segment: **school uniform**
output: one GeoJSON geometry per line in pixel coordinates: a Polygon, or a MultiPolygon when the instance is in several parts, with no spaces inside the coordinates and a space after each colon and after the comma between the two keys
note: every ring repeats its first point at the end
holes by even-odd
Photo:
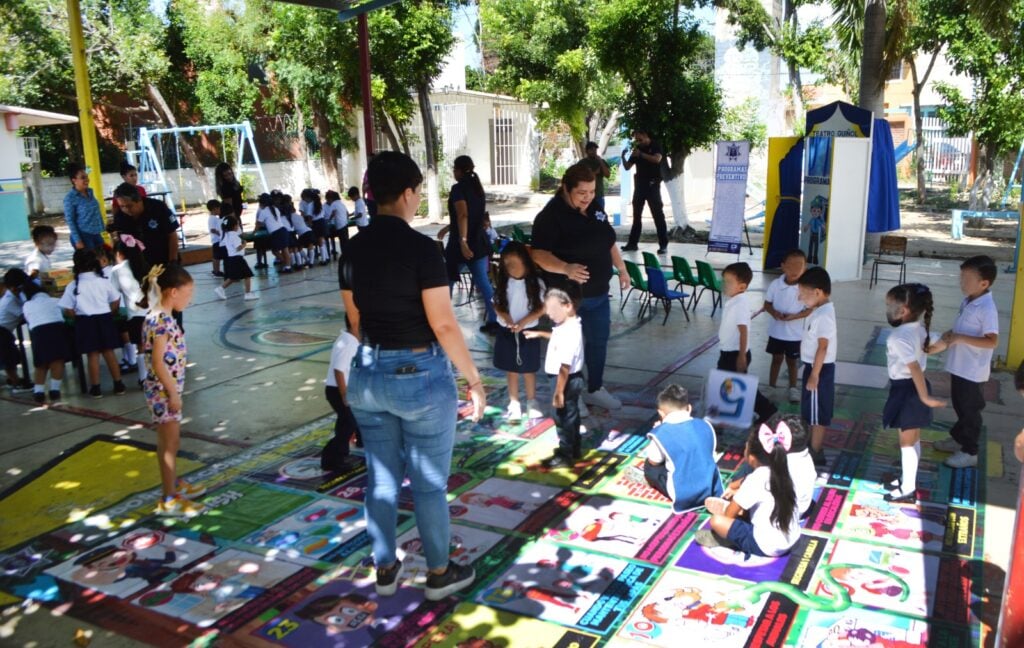
{"type": "Polygon", "coordinates": [[[292,218],[296,215],[296,211],[289,214],[283,214],[281,219],[283,228],[287,233],[287,245],[286,247],[294,249],[298,247],[298,238],[292,218]]]}
{"type": "MultiPolygon", "coordinates": [[[[994,349],[984,349],[966,344],[961,343],[950,346],[946,354],[945,368],[951,375],[951,401],[958,418],[949,434],[960,444],[963,453],[977,456],[982,425],[982,411],[986,404],[982,391],[982,385],[989,380],[994,349]]],[[[987,292],[973,300],[964,298],[952,329],[953,333],[977,337],[999,333],[998,312],[991,293],[987,292]]]]}
{"type": "Polygon", "coordinates": [[[329,230],[343,241],[348,241],[349,213],[343,201],[339,199],[331,203],[327,203],[324,207],[325,217],[329,230]]]}
{"type": "Polygon", "coordinates": [[[313,245],[314,241],[314,232],[307,224],[303,215],[298,212],[293,212],[290,216],[290,222],[291,226],[294,231],[295,238],[298,247],[308,247],[313,245]]]}
{"type": "Polygon", "coordinates": [[[323,205],[316,212],[316,204],[311,202],[307,204],[308,208],[303,213],[309,216],[311,229],[313,236],[317,239],[321,239],[327,237],[327,229],[326,210],[323,205]]]}
{"type": "Polygon", "coordinates": [[[366,202],[361,198],[354,200],[354,222],[357,227],[361,229],[369,225],[370,219],[370,213],[366,202]]]}
{"type": "MultiPolygon", "coordinates": [[[[507,327],[503,327],[496,334],[494,346],[494,367],[510,373],[525,374],[536,373],[540,367],[541,346],[539,338],[527,339],[522,332],[512,333],[507,327]]],[[[518,322],[531,312],[525,278],[519,279],[509,277],[506,297],[509,315],[514,322],[518,322]]],[[[546,289],[543,281],[539,279],[539,296],[542,300],[546,289]]],[[[539,322],[539,318],[526,325],[525,329],[534,329],[539,322]]]]}
{"type": "Polygon", "coordinates": [[[122,306],[126,313],[126,320],[124,328],[128,334],[130,342],[137,345],[141,344],[142,323],[148,310],[138,305],[144,296],[140,284],[133,274],[127,260],[112,266],[109,280],[119,294],[122,306]]]}
{"type": "Polygon", "coordinates": [[[0,363],[6,369],[15,369],[20,361],[20,353],[15,342],[15,332],[20,324],[22,316],[22,304],[19,296],[11,290],[7,290],[0,299],[0,363]]]}
{"type": "Polygon", "coordinates": [[[26,274],[30,275],[34,272],[38,272],[40,275],[49,272],[51,268],[51,261],[48,255],[44,254],[37,248],[32,251],[26,258],[24,264],[24,270],[26,274]]]}
{"type": "Polygon", "coordinates": [[[584,359],[584,352],[581,319],[575,316],[554,327],[550,338],[544,367],[546,373],[552,376],[553,386],[563,365],[569,366],[569,376],[563,391],[564,402],[562,408],[556,409],[554,418],[559,442],[558,453],[567,458],[579,458],[581,450],[579,398],[585,386],[582,370],[584,359]]]}
{"type": "Polygon", "coordinates": [[[211,233],[211,243],[213,259],[223,260],[227,256],[221,242],[223,234],[223,223],[222,218],[218,215],[210,214],[208,218],[208,229],[211,233]]]}
{"type": "MultiPolygon", "coordinates": [[[[773,355],[782,354],[789,358],[799,358],[803,324],[802,320],[782,321],[772,318],[768,326],[768,340],[766,352],[773,355]]],[[[782,314],[789,315],[802,312],[805,308],[799,299],[799,284],[787,284],[785,276],[780,276],[770,283],[765,295],[764,301],[772,304],[773,309],[782,314]]]]}
{"type": "Polygon", "coordinates": [[[246,260],[244,254],[244,244],[238,232],[239,231],[228,231],[223,234],[222,242],[226,255],[224,262],[224,275],[226,279],[230,279],[236,281],[241,281],[247,278],[251,278],[253,273],[246,260]]]}
{"type": "Polygon", "coordinates": [[[325,396],[337,415],[333,436],[326,444],[321,454],[321,467],[325,470],[341,468],[341,462],[350,455],[350,445],[353,435],[361,442],[358,426],[351,409],[340,395],[335,371],[341,372],[347,386],[349,373],[354,356],[359,347],[359,339],[344,329],[334,343],[325,380],[325,396]]]}
{"type": "Polygon", "coordinates": [[[269,237],[270,248],[276,252],[287,249],[289,241],[289,234],[284,223],[286,219],[274,207],[262,207],[258,210],[256,220],[264,225],[269,237]]]}
{"type": "MultiPolygon", "coordinates": [[[[720,352],[717,368],[724,371],[737,372],[740,344],[740,337],[739,326],[747,326],[747,349],[745,354],[748,368],[751,362],[752,355],[750,350],[751,328],[751,307],[748,293],[744,292],[733,296],[724,303],[722,319],[719,330],[719,340],[720,352]]],[[[755,412],[759,420],[766,421],[778,411],[774,404],[758,390],[755,397],[755,412]]]]}
{"type": "Polygon", "coordinates": [[[787,463],[796,496],[797,510],[801,516],[807,513],[813,504],[814,490],[818,474],[809,450],[807,448],[798,452],[788,452],[787,457],[787,463]]]}
{"type": "Polygon", "coordinates": [[[805,421],[812,425],[827,426],[831,424],[834,409],[835,369],[837,342],[837,326],[834,306],[830,301],[816,308],[804,321],[800,358],[804,364],[801,403],[801,413],[805,421]],[[825,338],[828,342],[823,365],[820,371],[817,390],[812,392],[807,389],[806,384],[812,370],[820,338],[825,338]]]}
{"type": "Polygon", "coordinates": [[[33,367],[38,368],[47,367],[54,362],[66,362],[72,358],[71,339],[58,300],[43,292],[38,292],[22,306],[24,317],[29,329],[33,358],[33,367]]]}
{"type": "Polygon", "coordinates": [[[75,314],[74,324],[76,349],[77,353],[92,353],[115,349],[121,346],[119,335],[110,306],[119,302],[120,296],[110,281],[93,272],[82,273],[67,286],[59,302],[59,306],[63,309],[73,310],[75,314]]]}
{"type": "Polygon", "coordinates": [[[647,450],[644,472],[648,483],[671,500],[674,513],[681,513],[702,505],[707,497],[720,496],[724,491],[714,455],[716,446],[716,439],[713,427],[705,420],[691,418],[689,413],[678,411],[669,414],[647,436],[651,441],[647,450]]]}
{"type": "Polygon", "coordinates": [[[767,466],[760,466],[747,476],[733,498],[733,502],[749,513],[749,521],[738,518],[734,520],[726,538],[733,543],[744,553],[772,557],[783,555],[789,551],[800,537],[800,527],[795,515],[786,533],[770,519],[777,503],[770,489],[771,471],[767,466]]]}
{"type": "Polygon", "coordinates": [[[908,366],[909,362],[917,362],[923,372],[926,368],[927,358],[924,348],[927,337],[924,327],[920,322],[915,321],[902,324],[893,330],[886,343],[888,373],[890,380],[890,392],[883,410],[883,424],[885,428],[912,429],[926,427],[932,423],[932,409],[921,401],[908,366]]]}

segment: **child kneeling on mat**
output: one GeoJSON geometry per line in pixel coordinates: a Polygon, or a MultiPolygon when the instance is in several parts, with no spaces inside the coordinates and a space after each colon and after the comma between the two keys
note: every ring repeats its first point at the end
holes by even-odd
{"type": "Polygon", "coordinates": [[[644,466],[645,477],[650,486],[673,501],[673,513],[680,513],[702,506],[708,497],[720,497],[723,492],[722,482],[714,456],[716,445],[715,431],[706,420],[691,418],[692,409],[686,388],[673,384],[664,389],[658,396],[657,407],[661,420],[647,436],[651,441],[644,466]]]}

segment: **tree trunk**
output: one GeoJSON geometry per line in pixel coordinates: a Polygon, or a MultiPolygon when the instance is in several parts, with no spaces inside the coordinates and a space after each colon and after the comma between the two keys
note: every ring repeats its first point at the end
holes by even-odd
{"type": "Polygon", "coordinates": [[[396,122],[392,122],[398,137],[402,152],[411,157],[411,153],[408,133],[404,125],[396,122]]]}
{"type": "Polygon", "coordinates": [[[304,188],[312,187],[313,185],[309,163],[309,150],[308,143],[306,139],[306,127],[304,114],[294,93],[292,98],[297,120],[297,127],[300,144],[304,184],[304,188]]]}
{"type": "MultiPolygon", "coordinates": [[[[207,176],[205,168],[192,146],[183,138],[179,138],[181,149],[193,170],[200,185],[203,195],[211,197],[215,195],[207,176]]],[[[169,127],[178,127],[177,119],[163,97],[161,91],[153,84],[147,84],[147,93],[156,108],[157,112],[169,127]]]]}
{"type": "Polygon", "coordinates": [[[859,87],[859,106],[874,113],[875,118],[884,118],[884,84],[888,71],[882,69],[882,61],[886,38],[886,0],[866,0],[864,21],[863,46],[859,87]]]}
{"type": "Polygon", "coordinates": [[[380,126],[388,140],[392,150],[397,151],[402,150],[392,124],[392,119],[385,111],[381,110],[380,118],[375,121],[380,126]]]}
{"type": "Polygon", "coordinates": [[[684,166],[687,155],[682,152],[671,152],[670,156],[671,162],[671,178],[664,183],[669,195],[673,218],[675,225],[672,229],[672,235],[684,232],[690,227],[685,201],[684,186],[684,166]]]}
{"type": "Polygon", "coordinates": [[[978,142],[978,160],[981,171],[971,188],[969,195],[969,210],[987,210],[991,199],[993,184],[991,180],[993,176],[994,160],[990,153],[991,149],[988,145],[978,142]]]}
{"type": "Polygon", "coordinates": [[[936,49],[933,53],[928,66],[923,76],[919,78],[915,61],[912,54],[909,59],[913,85],[912,91],[913,97],[913,106],[915,121],[915,152],[917,188],[917,204],[923,204],[927,196],[926,180],[928,159],[924,148],[926,143],[923,131],[923,116],[921,112],[921,94],[926,85],[931,72],[936,61],[940,50],[936,49]]]}
{"type": "MultiPolygon", "coordinates": [[[[785,61],[790,82],[791,102],[793,110],[793,121],[790,125],[792,132],[802,132],[805,119],[802,92],[802,78],[799,65],[796,65],[791,58],[785,61]]],[[[784,23],[790,25],[795,31],[799,28],[796,8],[798,3],[791,1],[785,3],[784,23]]]]}
{"type": "Polygon", "coordinates": [[[429,95],[429,80],[424,79],[418,84],[417,89],[419,108],[423,125],[424,141],[426,157],[425,181],[427,193],[428,207],[428,218],[432,223],[441,222],[442,212],[438,182],[438,162],[440,154],[436,127],[434,123],[429,95]]]}
{"type": "Polygon", "coordinates": [[[621,114],[618,110],[613,110],[601,133],[600,138],[597,142],[598,146],[598,155],[603,157],[613,134],[615,133],[621,114]]]}
{"type": "Polygon", "coordinates": [[[311,106],[314,122],[314,128],[320,149],[325,178],[329,187],[340,191],[344,189],[340,181],[340,175],[338,165],[338,155],[337,150],[330,138],[330,125],[317,101],[312,101],[311,106]]]}

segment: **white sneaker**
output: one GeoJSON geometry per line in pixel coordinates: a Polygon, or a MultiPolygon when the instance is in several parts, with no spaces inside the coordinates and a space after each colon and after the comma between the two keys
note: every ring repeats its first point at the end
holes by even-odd
{"type": "Polygon", "coordinates": [[[544,414],[539,405],[538,401],[535,399],[530,399],[527,403],[527,417],[530,419],[539,419],[544,417],[544,414]]]}
{"type": "Polygon", "coordinates": [[[259,296],[253,292],[249,292],[245,293],[243,298],[245,301],[249,301],[258,300],[259,296]]]}
{"type": "Polygon", "coordinates": [[[582,397],[585,402],[590,405],[594,405],[611,410],[622,408],[622,402],[613,396],[603,387],[602,387],[594,392],[584,392],[582,397]]]}
{"type": "Polygon", "coordinates": [[[788,398],[791,403],[797,403],[801,401],[802,394],[800,389],[796,387],[791,387],[788,391],[788,398]]]}
{"type": "Polygon", "coordinates": [[[948,437],[933,443],[932,445],[934,449],[943,452],[956,453],[961,451],[961,445],[954,438],[948,437]]]}
{"type": "Polygon", "coordinates": [[[590,413],[583,396],[581,395],[579,399],[579,414],[581,418],[589,417],[590,413]]]}
{"type": "Polygon", "coordinates": [[[216,286],[213,291],[218,298],[222,300],[226,300],[227,298],[224,288],[220,286],[216,286]]]}
{"type": "Polygon", "coordinates": [[[954,468],[962,468],[973,467],[977,465],[977,455],[971,455],[960,450],[955,453],[946,459],[944,463],[948,466],[954,468]]]}
{"type": "Polygon", "coordinates": [[[522,417],[521,405],[519,401],[511,401],[507,407],[505,415],[506,418],[512,420],[520,420],[522,417]]]}

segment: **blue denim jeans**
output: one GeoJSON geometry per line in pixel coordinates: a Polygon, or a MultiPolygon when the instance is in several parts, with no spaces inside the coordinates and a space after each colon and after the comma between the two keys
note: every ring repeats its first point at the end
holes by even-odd
{"type": "MultiPolygon", "coordinates": [[[[485,322],[497,322],[497,315],[493,303],[494,291],[488,275],[489,263],[489,257],[483,257],[473,261],[465,261],[463,264],[470,270],[473,283],[480,292],[485,305],[486,318],[485,322]]],[[[450,284],[450,289],[454,287],[454,284],[450,284]]]]}
{"type": "Polygon", "coordinates": [[[79,232],[80,240],[88,250],[103,246],[105,242],[102,235],[102,232],[98,233],[79,232]]]}
{"type": "Polygon", "coordinates": [[[607,294],[599,296],[584,298],[577,312],[581,320],[582,333],[584,340],[584,359],[587,370],[588,391],[593,392],[603,387],[603,376],[607,353],[607,347],[610,334],[610,302],[607,294]]]}
{"type": "Polygon", "coordinates": [[[399,495],[404,477],[409,474],[414,502],[416,519],[428,568],[435,569],[448,565],[450,546],[449,512],[446,498],[457,415],[457,393],[450,362],[439,345],[433,343],[427,351],[384,350],[361,345],[352,364],[347,393],[350,405],[362,434],[368,470],[368,489],[366,499],[366,515],[375,564],[388,567],[396,558],[396,530],[399,495]]]}

